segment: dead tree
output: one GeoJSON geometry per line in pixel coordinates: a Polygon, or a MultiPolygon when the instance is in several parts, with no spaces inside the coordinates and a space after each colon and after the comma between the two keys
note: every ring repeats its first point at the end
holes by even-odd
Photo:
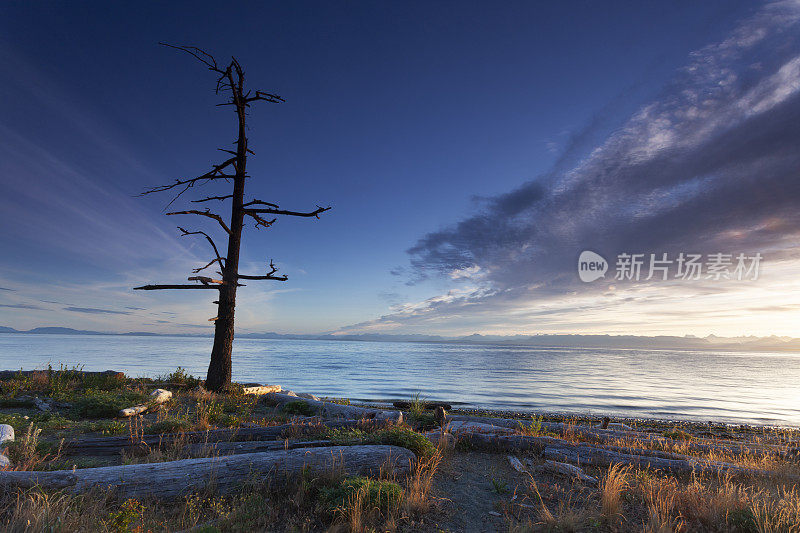
{"type": "Polygon", "coordinates": [[[230,194],[211,196],[191,201],[197,203],[231,201],[230,217],[227,221],[220,215],[209,210],[192,209],[170,212],[166,215],[194,215],[214,220],[228,240],[227,252],[223,257],[211,236],[203,231],[189,231],[181,227],[182,236],[202,236],[211,246],[214,256],[207,264],[193,270],[194,275],[216,264],[221,280],[198,275],[187,278],[195,284],[144,285],[134,290],[188,289],[213,290],[218,291],[217,316],[211,320],[215,321],[215,337],[206,382],[207,389],[218,391],[227,387],[231,381],[232,362],[231,357],[234,334],[234,321],[236,294],[240,280],[263,280],[286,281],[288,276],[275,274],[278,270],[270,259],[265,275],[247,275],[239,273],[239,258],[244,221],[247,216],[257,228],[270,228],[279,216],[316,217],[331,208],[318,206],[315,210],[303,212],[280,209],[277,204],[255,199],[245,200],[245,184],[249,176],[246,171],[247,157],[255,153],[249,148],[246,133],[247,112],[251,105],[258,102],[279,103],[285,101],[278,95],[245,88],[244,70],[235,57],[225,66],[220,65],[213,56],[196,47],[162,44],[191,54],[217,76],[216,93],[230,97],[217,106],[230,106],[237,116],[238,132],[234,150],[219,149],[231,156],[196,178],[178,179],[172,183],[147,189],[142,195],[169,191],[175,194],[168,206],[194,187],[211,183],[233,183],[233,189],[230,194]]]}

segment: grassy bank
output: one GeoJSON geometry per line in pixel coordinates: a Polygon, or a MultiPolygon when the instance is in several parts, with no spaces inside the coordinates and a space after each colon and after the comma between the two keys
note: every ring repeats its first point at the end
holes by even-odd
{"type": "MultiPolygon", "coordinates": [[[[305,417],[313,414],[302,401],[279,405],[236,389],[220,395],[203,390],[201,382],[180,369],[155,379],[129,378],[115,373],[90,374],[74,369],[53,369],[5,376],[0,382],[0,423],[13,425],[18,438],[6,447],[14,470],[56,470],[177,460],[199,454],[179,438],[123,450],[118,454],[94,455],[70,444],[89,437],[124,436],[133,443],[145,441],[148,435],[179,434],[221,428],[282,427],[279,439],[287,445],[321,439],[339,445],[392,444],[413,450],[419,459],[407,476],[387,470],[374,477],[347,476],[341,468],[268,481],[253,473],[234,494],[220,495],[212,488],[170,501],[117,498],[112,489],[77,495],[37,488],[5,490],[0,497],[0,528],[6,531],[414,531],[799,531],[800,495],[791,480],[800,473],[796,456],[753,452],[741,453],[697,452],[692,442],[744,443],[789,449],[800,439],[796,430],[653,422],[637,422],[636,436],[620,437],[613,445],[695,457],[702,461],[720,461],[765,471],[766,475],[738,476],[716,473],[678,475],[651,469],[620,465],[584,468],[586,474],[599,480],[596,485],[543,468],[545,462],[533,452],[512,454],[529,465],[524,473],[512,468],[506,450],[476,449],[457,437],[432,444],[423,433],[438,426],[435,417],[417,397],[400,426],[380,427],[370,424],[332,429],[305,417]],[[161,387],[174,392],[172,400],[131,419],[117,418],[118,410],[148,401],[150,391],[161,387]],[[664,442],[651,442],[640,435],[664,436],[664,442]]],[[[570,442],[590,441],[578,430],[590,421],[555,416],[521,420],[514,435],[550,436],[570,442]],[[547,428],[546,422],[559,422],[564,426],[557,433],[547,428]]]]}

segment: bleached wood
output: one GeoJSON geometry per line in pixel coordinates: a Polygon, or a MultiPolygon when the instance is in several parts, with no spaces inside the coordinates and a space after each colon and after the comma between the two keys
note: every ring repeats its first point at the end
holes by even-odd
{"type": "Polygon", "coordinates": [[[307,471],[320,473],[340,468],[348,475],[375,475],[386,465],[400,475],[408,472],[415,457],[411,451],[401,447],[384,445],[364,445],[262,452],[221,457],[190,459],[159,463],[138,464],[58,471],[0,471],[0,486],[6,489],[29,488],[36,486],[49,490],[66,490],[73,493],[81,493],[96,488],[113,488],[119,498],[172,498],[212,486],[221,494],[231,493],[246,480],[258,472],[261,480],[278,480],[307,471]]]}
{"type": "Polygon", "coordinates": [[[159,405],[169,401],[172,397],[172,392],[164,389],[156,389],[150,393],[150,398],[147,404],[143,404],[120,410],[119,415],[121,417],[129,417],[138,415],[145,412],[154,405],[159,405]]]}
{"type": "Polygon", "coordinates": [[[247,386],[243,387],[243,393],[251,395],[262,395],[270,393],[281,392],[282,389],[280,385],[258,385],[254,386],[247,386]]]}

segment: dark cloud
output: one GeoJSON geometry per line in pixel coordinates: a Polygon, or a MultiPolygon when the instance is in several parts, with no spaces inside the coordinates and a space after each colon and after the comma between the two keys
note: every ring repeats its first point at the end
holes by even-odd
{"type": "Polygon", "coordinates": [[[119,311],[103,309],[95,308],[73,307],[65,307],[64,310],[74,312],[90,314],[112,314],[129,315],[132,313],[125,311],[119,311]]]}
{"type": "Polygon", "coordinates": [[[0,287],[0,290],[6,291],[10,291],[15,292],[17,291],[14,289],[2,287],[0,287]]]}
{"type": "Polygon", "coordinates": [[[0,304],[0,307],[11,308],[22,309],[43,310],[43,308],[34,305],[28,304],[0,304]]]}
{"type": "Polygon", "coordinates": [[[133,310],[146,310],[146,308],[134,307],[132,307],[128,306],[124,308],[126,309],[133,310]]]}
{"type": "Polygon", "coordinates": [[[577,135],[553,170],[504,195],[482,200],[478,213],[442,230],[427,234],[408,250],[417,277],[444,276],[466,280],[478,290],[427,301],[423,310],[408,311],[383,319],[420,321],[423,314],[444,316],[445,310],[463,319],[458,310],[499,312],[527,300],[605,290],[615,282],[612,274],[592,285],[581,284],[576,275],[577,256],[585,249],[594,250],[613,262],[618,253],[764,253],[765,260],[792,257],[800,230],[800,86],[800,8],[787,2],[768,5],[733,31],[729,39],[697,51],[654,103],[641,107],[622,127],[575,165],[567,167],[586,140],[586,135],[577,135]]]}
{"type": "Polygon", "coordinates": [[[796,83],[800,70],[800,39],[785,28],[769,11],[732,36],[732,41],[701,50],[655,104],[647,106],[581,164],[571,170],[538,178],[509,193],[485,201],[480,213],[445,229],[426,235],[408,251],[417,272],[446,274],[476,266],[494,288],[505,288],[543,282],[565,288],[576,284],[576,276],[561,276],[565,271],[573,274],[575,260],[582,249],[593,249],[610,258],[621,252],[756,252],[777,246],[800,231],[800,154],[800,92],[796,83]],[[757,78],[749,67],[761,57],[769,57],[772,69],[762,67],[757,78]],[[749,44],[763,27],[773,31],[754,45],[749,44]]]}

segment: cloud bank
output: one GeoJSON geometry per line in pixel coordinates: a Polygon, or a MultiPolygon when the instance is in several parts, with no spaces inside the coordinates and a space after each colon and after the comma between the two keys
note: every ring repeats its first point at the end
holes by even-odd
{"type": "Polygon", "coordinates": [[[394,307],[394,313],[342,331],[390,330],[501,331],[562,330],[566,320],[571,328],[596,328],[592,313],[603,308],[620,328],[643,322],[612,309],[640,301],[643,313],[681,313],[681,308],[653,307],[660,300],[683,301],[697,295],[708,296],[712,306],[696,315],[724,312],[713,305],[732,305],[732,285],[621,284],[610,278],[591,285],[581,284],[576,275],[577,256],[589,248],[612,260],[620,253],[761,253],[772,263],[774,275],[796,258],[794,250],[800,231],[800,54],[800,2],[778,2],[767,5],[732,31],[727,39],[695,51],[655,101],[641,108],[617,131],[566,171],[558,165],[551,173],[538,177],[506,194],[483,200],[477,213],[449,227],[424,235],[408,252],[417,281],[433,277],[452,278],[454,289],[426,301],[394,307]]]}

